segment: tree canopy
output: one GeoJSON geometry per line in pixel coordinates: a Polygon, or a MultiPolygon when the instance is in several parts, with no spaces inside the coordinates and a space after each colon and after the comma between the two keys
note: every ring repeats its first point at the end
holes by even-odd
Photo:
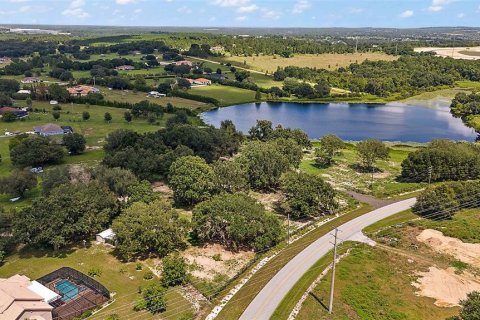
{"type": "Polygon", "coordinates": [[[253,199],[245,195],[239,194],[221,194],[199,204],[193,210],[193,224],[194,232],[201,242],[218,242],[232,249],[236,250],[242,248],[261,250],[271,247],[280,241],[282,234],[282,228],[279,219],[272,214],[265,212],[264,207],[253,199]]]}

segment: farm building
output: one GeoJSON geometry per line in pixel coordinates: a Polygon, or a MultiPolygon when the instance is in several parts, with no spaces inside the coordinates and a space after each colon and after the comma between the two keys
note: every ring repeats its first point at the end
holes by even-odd
{"type": "Polygon", "coordinates": [[[98,93],[101,91],[100,90],[92,86],[80,85],[73,87],[67,89],[67,90],[71,96],[75,96],[79,97],[82,96],[86,96],[91,93],[98,93]]]}
{"type": "Polygon", "coordinates": [[[123,65],[115,67],[116,70],[121,71],[134,70],[135,68],[134,66],[130,65],[123,65]]]}
{"type": "Polygon", "coordinates": [[[176,66],[187,65],[191,67],[192,65],[193,67],[193,63],[190,61],[186,60],[183,60],[175,62],[175,64],[176,66]]]}
{"type": "Polygon", "coordinates": [[[148,93],[147,97],[151,97],[156,98],[165,97],[166,95],[167,94],[160,93],[157,91],[152,91],[148,93]]]}
{"type": "Polygon", "coordinates": [[[21,79],[21,83],[25,84],[29,84],[41,82],[41,79],[37,77],[25,77],[22,81],[21,79]]]}

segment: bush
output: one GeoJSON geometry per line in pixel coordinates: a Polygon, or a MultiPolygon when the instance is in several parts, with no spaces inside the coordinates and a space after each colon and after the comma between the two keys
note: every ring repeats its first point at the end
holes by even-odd
{"type": "Polygon", "coordinates": [[[146,280],[150,280],[154,278],[154,276],[153,272],[149,270],[150,271],[145,272],[143,276],[143,279],[146,280]]]}
{"type": "Polygon", "coordinates": [[[93,267],[89,269],[87,273],[89,275],[87,276],[93,277],[97,277],[101,276],[102,272],[102,270],[97,267],[93,267]]]}
{"type": "Polygon", "coordinates": [[[166,287],[171,286],[182,284],[186,282],[187,270],[187,265],[185,259],[177,253],[173,253],[163,259],[162,264],[163,268],[161,284],[166,287]]]}
{"type": "Polygon", "coordinates": [[[416,151],[409,154],[407,158],[402,163],[402,172],[401,176],[403,180],[414,182],[427,182],[429,179],[429,171],[431,167],[431,181],[464,180],[478,179],[480,176],[480,147],[472,143],[455,142],[446,140],[434,140],[425,148],[416,151]]]}

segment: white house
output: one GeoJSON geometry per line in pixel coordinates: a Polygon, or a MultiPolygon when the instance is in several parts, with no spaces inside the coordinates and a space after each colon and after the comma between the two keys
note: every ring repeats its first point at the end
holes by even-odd
{"type": "Polygon", "coordinates": [[[99,243],[109,244],[114,245],[115,243],[116,234],[115,234],[111,228],[110,228],[101,232],[96,235],[96,241],[99,243]]]}
{"type": "Polygon", "coordinates": [[[147,96],[147,97],[151,97],[156,98],[165,97],[166,95],[167,94],[160,93],[157,91],[150,91],[147,96]]]}
{"type": "Polygon", "coordinates": [[[16,92],[19,94],[25,94],[29,95],[31,94],[31,90],[30,90],[23,89],[16,92]]]}

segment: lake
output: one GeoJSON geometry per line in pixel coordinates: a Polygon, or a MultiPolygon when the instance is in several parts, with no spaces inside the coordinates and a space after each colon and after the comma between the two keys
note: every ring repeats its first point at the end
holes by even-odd
{"type": "Polygon", "coordinates": [[[306,132],[312,140],[327,134],[335,134],[345,140],[357,141],[372,138],[388,141],[415,142],[426,142],[439,138],[446,138],[454,140],[461,140],[474,141],[477,136],[474,130],[464,125],[461,119],[455,118],[450,114],[449,103],[443,102],[431,103],[427,106],[398,103],[379,104],[315,103],[302,104],[294,103],[272,103],[268,102],[244,104],[211,110],[201,114],[202,119],[208,124],[218,127],[221,121],[228,119],[232,120],[238,129],[245,133],[255,124],[257,119],[273,121],[274,126],[281,123],[284,127],[299,128],[306,132]]]}

